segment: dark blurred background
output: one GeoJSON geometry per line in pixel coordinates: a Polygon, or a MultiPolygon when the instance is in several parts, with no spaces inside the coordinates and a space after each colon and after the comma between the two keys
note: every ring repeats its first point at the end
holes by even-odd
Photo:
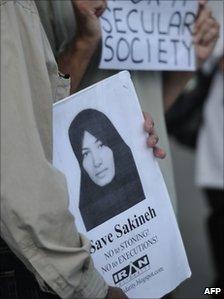
{"type": "MultiPolygon", "coordinates": [[[[207,229],[207,221],[210,211],[208,203],[205,194],[202,189],[196,186],[195,177],[195,173],[196,151],[194,147],[190,148],[178,142],[174,137],[170,136],[174,170],[178,202],[178,214],[177,216],[192,272],[192,277],[177,289],[174,295],[174,298],[204,298],[208,297],[203,294],[205,287],[221,287],[213,284],[216,276],[216,270],[212,253],[211,246],[212,245],[209,239],[207,229]]],[[[224,1],[220,0],[211,0],[209,4],[215,16],[220,22],[220,36],[212,58],[208,63],[209,68],[223,53],[223,29],[224,7],[224,1]]],[[[221,92],[223,98],[223,81],[216,91],[219,95],[221,92]]],[[[224,234],[224,226],[218,233],[224,234]]],[[[208,86],[201,86],[201,92],[208,86]]],[[[221,144],[223,150],[223,135],[222,137],[221,144]]],[[[217,121],[216,115],[214,115],[214,122],[217,121]]],[[[224,250],[222,253],[222,257],[224,257],[224,250]]],[[[194,85],[195,81],[190,83],[194,85]]]]}

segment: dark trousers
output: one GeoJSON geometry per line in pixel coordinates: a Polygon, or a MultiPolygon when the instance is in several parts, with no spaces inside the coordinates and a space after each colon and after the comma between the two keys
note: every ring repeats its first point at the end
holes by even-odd
{"type": "Polygon", "coordinates": [[[59,297],[51,294],[47,293],[41,291],[37,282],[33,274],[29,271],[27,269],[23,264],[14,254],[9,248],[5,242],[0,238],[0,298],[5,299],[60,299],[59,297]]]}
{"type": "Polygon", "coordinates": [[[207,196],[208,204],[209,202],[210,214],[207,223],[208,233],[210,244],[211,249],[215,267],[216,275],[214,283],[214,287],[221,287],[224,293],[224,191],[220,190],[206,189],[205,191],[207,196]]]}

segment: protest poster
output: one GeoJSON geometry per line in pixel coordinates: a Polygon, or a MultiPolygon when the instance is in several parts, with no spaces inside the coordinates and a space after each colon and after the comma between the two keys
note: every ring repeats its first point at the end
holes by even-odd
{"type": "Polygon", "coordinates": [[[99,67],[102,69],[153,70],[186,70],[191,71],[196,69],[194,45],[192,39],[193,28],[197,13],[198,7],[198,1],[194,0],[125,0],[110,0],[106,9],[101,18],[102,38],[102,53],[99,67]]]}
{"type": "Polygon", "coordinates": [[[91,253],[95,266],[109,284],[122,288],[129,298],[159,298],[171,291],[191,274],[184,248],[165,184],[157,162],[151,150],[147,148],[146,142],[147,134],[143,128],[144,120],[133,84],[127,71],[123,71],[59,102],[54,104],[53,113],[54,141],[54,165],[66,175],[70,199],[69,208],[75,219],[77,229],[91,240],[91,253]]]}

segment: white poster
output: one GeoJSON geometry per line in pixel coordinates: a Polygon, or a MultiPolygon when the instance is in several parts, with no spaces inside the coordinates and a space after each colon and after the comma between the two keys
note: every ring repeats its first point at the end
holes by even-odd
{"type": "Polygon", "coordinates": [[[91,241],[91,253],[95,266],[109,284],[122,288],[130,298],[159,298],[171,291],[191,274],[181,238],[164,181],[157,162],[150,149],[146,146],[147,135],[143,128],[144,121],[136,93],[128,72],[124,71],[63,100],[55,104],[53,112],[54,128],[54,165],[66,175],[70,198],[70,210],[75,217],[75,221],[79,231],[86,235],[91,241]]]}
{"type": "Polygon", "coordinates": [[[101,18],[102,36],[102,53],[100,65],[99,67],[103,69],[118,69],[141,70],[195,70],[195,55],[194,46],[192,40],[192,32],[198,9],[198,0],[109,0],[107,8],[101,18]]]}

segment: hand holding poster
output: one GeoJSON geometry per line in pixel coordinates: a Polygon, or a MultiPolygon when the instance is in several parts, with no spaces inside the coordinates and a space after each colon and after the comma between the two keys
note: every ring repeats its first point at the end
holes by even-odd
{"type": "Polygon", "coordinates": [[[105,69],[153,70],[195,70],[195,59],[194,46],[192,42],[192,32],[197,13],[198,5],[198,1],[176,0],[128,0],[124,1],[118,0],[112,0],[108,2],[108,7],[101,18],[102,36],[102,55],[100,64],[100,68],[105,69]]]}
{"type": "Polygon", "coordinates": [[[185,279],[191,275],[184,248],[163,178],[152,152],[146,145],[146,134],[143,129],[143,117],[134,88],[128,72],[122,72],[71,96],[54,105],[54,165],[66,175],[70,198],[70,210],[75,217],[77,228],[91,240],[91,253],[95,266],[109,284],[122,288],[129,298],[159,298],[172,290],[185,279]]]}

